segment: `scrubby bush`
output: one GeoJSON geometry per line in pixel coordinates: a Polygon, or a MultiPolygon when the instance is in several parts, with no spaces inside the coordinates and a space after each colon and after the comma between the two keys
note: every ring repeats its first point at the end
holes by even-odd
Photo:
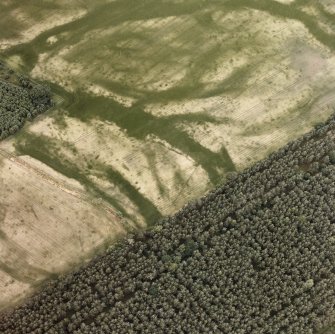
{"type": "Polygon", "coordinates": [[[235,176],[200,200],[186,206],[174,216],[164,218],[150,230],[128,236],[120,243],[81,269],[52,282],[27,302],[0,317],[0,332],[5,334],[20,333],[74,333],[78,334],[107,333],[154,333],[301,334],[316,333],[334,322],[335,286],[335,166],[331,163],[334,150],[335,117],[322,126],[285,147],[268,158],[240,174],[235,176]]]}

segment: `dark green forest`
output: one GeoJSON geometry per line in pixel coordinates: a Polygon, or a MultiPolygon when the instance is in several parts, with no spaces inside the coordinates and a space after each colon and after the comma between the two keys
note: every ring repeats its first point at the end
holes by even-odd
{"type": "Polygon", "coordinates": [[[20,74],[16,74],[13,70],[9,68],[0,60],[0,140],[5,138],[17,132],[24,124],[26,120],[31,120],[38,115],[44,112],[52,106],[51,92],[48,87],[31,81],[30,79],[20,74]]]}
{"type": "Polygon", "coordinates": [[[232,173],[228,181],[202,198],[189,204],[173,216],[164,218],[148,230],[129,235],[115,246],[80,269],[48,283],[43,289],[24,304],[0,315],[0,332],[5,334],[20,333],[62,334],[69,333],[84,334],[101,333],[172,333],[295,334],[334,333],[335,307],[335,186],[335,116],[326,123],[317,126],[314,130],[239,174],[232,173]]]}

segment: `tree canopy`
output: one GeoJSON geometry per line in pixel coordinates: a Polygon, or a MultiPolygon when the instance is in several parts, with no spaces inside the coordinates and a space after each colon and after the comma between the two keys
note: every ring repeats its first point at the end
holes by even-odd
{"type": "Polygon", "coordinates": [[[31,120],[36,116],[44,112],[52,106],[51,92],[49,88],[43,85],[33,82],[28,78],[22,75],[16,73],[0,61],[0,140],[5,138],[17,132],[24,124],[27,119],[31,120]]]}

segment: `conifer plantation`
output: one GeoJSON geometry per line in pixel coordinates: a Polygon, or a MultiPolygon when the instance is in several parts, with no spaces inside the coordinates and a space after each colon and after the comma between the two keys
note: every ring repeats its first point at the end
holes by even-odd
{"type": "Polygon", "coordinates": [[[4,63],[0,61],[0,140],[14,134],[23,126],[26,120],[31,120],[38,115],[44,112],[52,106],[51,93],[48,87],[31,81],[30,79],[22,75],[16,73],[11,69],[7,67],[4,63]]]}

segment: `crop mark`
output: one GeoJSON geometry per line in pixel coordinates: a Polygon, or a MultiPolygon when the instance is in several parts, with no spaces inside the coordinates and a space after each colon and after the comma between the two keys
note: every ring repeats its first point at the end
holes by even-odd
{"type": "MultiPolygon", "coordinates": [[[[214,153],[201,145],[188,136],[189,135],[175,127],[172,116],[171,121],[168,117],[164,118],[156,117],[140,108],[136,106],[130,108],[126,108],[111,99],[103,97],[94,97],[82,92],[80,100],[69,107],[69,116],[75,117],[85,121],[96,118],[106,121],[111,121],[121,128],[127,131],[128,136],[144,141],[146,136],[152,134],[183,152],[185,155],[189,156],[206,170],[212,183],[217,184],[221,177],[216,168],[223,168],[227,171],[235,170],[234,165],[227,151],[223,149],[221,154],[214,153]],[[94,104],[94,114],[90,107],[94,104]],[[77,110],[81,110],[80,115],[77,110]]],[[[207,121],[213,121],[213,117],[201,115],[195,116],[187,116],[194,119],[198,117],[207,121]]],[[[178,119],[182,120],[182,115],[178,119]]]]}
{"type": "Polygon", "coordinates": [[[296,6],[283,4],[277,1],[271,0],[260,0],[256,1],[244,0],[228,0],[221,5],[232,10],[245,7],[264,11],[269,13],[270,15],[282,17],[296,20],[302,23],[316,39],[324,45],[333,50],[335,49],[335,35],[327,33],[319,27],[318,23],[314,21],[312,16],[296,8],[296,6]]]}
{"type": "MultiPolygon", "coordinates": [[[[85,195],[73,189],[68,188],[63,182],[60,182],[53,177],[48,174],[40,169],[32,165],[20,158],[13,154],[8,152],[3,149],[0,149],[0,154],[7,159],[21,168],[23,168],[38,175],[40,179],[41,179],[56,187],[62,191],[82,201],[88,202],[92,203],[92,201],[85,195]]],[[[110,208],[103,205],[103,208],[109,213],[113,214],[114,218],[119,219],[118,215],[110,208]]]]}

